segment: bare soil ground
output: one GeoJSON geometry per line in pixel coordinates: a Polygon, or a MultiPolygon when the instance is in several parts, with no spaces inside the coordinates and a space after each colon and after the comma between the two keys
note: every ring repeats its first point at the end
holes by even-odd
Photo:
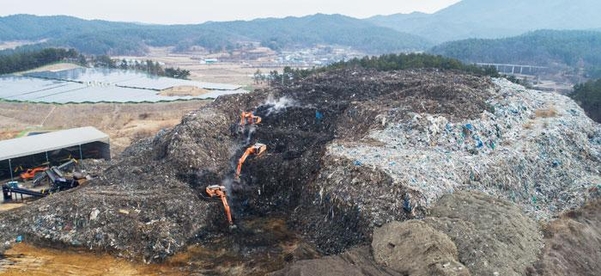
{"type": "Polygon", "coordinates": [[[37,247],[26,243],[19,243],[4,253],[5,259],[0,260],[0,274],[8,276],[26,276],[63,275],[79,275],[83,276],[100,275],[128,276],[139,275],[182,275],[176,268],[165,265],[146,265],[138,263],[132,263],[125,260],[106,255],[96,254],[83,251],[63,250],[37,247]]]}
{"type": "Polygon", "coordinates": [[[209,92],[208,90],[196,87],[190,86],[180,86],[178,87],[174,87],[167,89],[164,90],[159,93],[159,95],[166,96],[196,96],[205,94],[209,92]]]}
{"type": "Polygon", "coordinates": [[[545,242],[545,246],[539,261],[528,270],[528,275],[590,275],[597,274],[601,269],[601,251],[600,247],[601,237],[601,233],[599,230],[601,226],[601,200],[595,200],[581,209],[568,212],[559,219],[546,225],[543,230],[545,242]]]}

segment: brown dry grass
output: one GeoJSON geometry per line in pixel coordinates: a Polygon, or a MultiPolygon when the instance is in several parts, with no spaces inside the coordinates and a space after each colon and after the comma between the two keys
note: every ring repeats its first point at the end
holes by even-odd
{"type": "Polygon", "coordinates": [[[197,96],[205,94],[209,92],[208,90],[192,86],[177,86],[179,87],[174,87],[160,91],[159,95],[164,96],[197,96]]]}
{"type": "Polygon", "coordinates": [[[553,106],[550,106],[552,107],[537,109],[535,112],[536,117],[539,118],[546,118],[555,117],[559,114],[558,113],[557,109],[553,106]]]}
{"type": "Polygon", "coordinates": [[[244,86],[254,86],[252,75],[258,70],[266,74],[274,70],[282,72],[284,68],[260,67],[263,62],[267,61],[273,57],[265,50],[266,57],[255,61],[248,61],[244,63],[224,62],[220,62],[213,64],[201,64],[201,60],[205,58],[216,58],[221,60],[225,54],[211,54],[201,50],[193,51],[183,54],[176,54],[170,53],[172,47],[150,47],[148,55],[143,57],[125,56],[113,57],[117,59],[133,59],[144,60],[149,59],[155,61],[165,63],[164,67],[168,67],[179,68],[190,71],[190,79],[198,81],[234,84],[244,86]]]}
{"type": "Polygon", "coordinates": [[[106,103],[96,104],[68,104],[64,105],[0,102],[0,139],[8,139],[17,137],[20,133],[31,131],[41,131],[65,129],[87,126],[92,126],[108,134],[111,140],[112,155],[118,154],[134,140],[154,135],[161,129],[171,127],[179,123],[184,115],[205,105],[208,101],[185,101],[183,102],[172,102],[148,104],[110,104],[106,103]]]}

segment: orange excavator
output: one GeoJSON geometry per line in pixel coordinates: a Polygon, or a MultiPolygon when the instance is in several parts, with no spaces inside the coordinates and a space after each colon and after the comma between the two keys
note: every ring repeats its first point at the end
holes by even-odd
{"type": "Polygon", "coordinates": [[[255,143],[255,144],[247,148],[244,153],[239,159],[236,171],[235,180],[238,181],[241,173],[242,165],[245,161],[249,155],[259,155],[266,151],[267,148],[265,144],[259,143],[255,143]]]}
{"type": "Polygon", "coordinates": [[[243,127],[246,125],[255,125],[260,123],[261,121],[261,117],[257,116],[254,115],[252,111],[246,111],[248,112],[243,112],[241,113],[241,117],[239,125],[242,127],[243,127]]]}
{"type": "Polygon", "coordinates": [[[24,181],[31,179],[32,179],[37,175],[35,174],[41,173],[47,170],[49,168],[46,166],[41,166],[39,167],[31,168],[20,174],[21,179],[24,181]]]}
{"type": "Polygon", "coordinates": [[[211,198],[216,196],[220,198],[224,207],[225,211],[230,227],[231,228],[235,227],[232,218],[229,205],[227,201],[226,193],[226,189],[225,186],[215,185],[211,185],[206,187],[206,192],[211,198]]]}
{"type": "Polygon", "coordinates": [[[254,115],[252,111],[248,111],[246,112],[242,111],[240,118],[240,121],[238,125],[238,131],[239,133],[243,133],[245,129],[246,126],[251,126],[259,124],[261,121],[261,117],[257,116],[254,115]]]}

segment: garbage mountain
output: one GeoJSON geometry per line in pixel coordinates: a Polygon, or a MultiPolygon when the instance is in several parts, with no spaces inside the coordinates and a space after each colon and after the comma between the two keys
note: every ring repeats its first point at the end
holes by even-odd
{"type": "Polygon", "coordinates": [[[383,72],[354,68],[324,72],[289,84],[247,94],[223,96],[183,118],[180,124],[132,145],[96,179],[80,188],[41,199],[16,211],[1,214],[0,237],[7,247],[17,234],[34,243],[57,246],[74,246],[112,253],[129,259],[147,262],[160,262],[194,244],[216,247],[215,240],[243,263],[245,274],[262,275],[317,256],[342,254],[336,260],[344,263],[353,260],[365,265],[362,269],[377,275],[440,265],[445,273],[519,273],[535,262],[543,240],[537,225],[553,219],[565,211],[577,209],[598,197],[594,190],[601,181],[601,129],[569,98],[552,93],[529,90],[504,80],[440,70],[412,70],[383,72]],[[441,256],[453,264],[448,270],[444,263],[419,265],[411,268],[386,266],[389,261],[377,258],[381,246],[376,244],[376,230],[382,227],[401,227],[402,231],[439,231],[446,253],[441,256]],[[479,241],[492,240],[500,234],[493,231],[477,232],[492,227],[484,222],[495,214],[507,219],[496,223],[517,228],[503,237],[521,241],[515,246],[495,245],[494,250],[475,255],[465,252],[474,245],[454,235],[453,229],[467,229],[478,248],[486,249],[479,241]],[[455,197],[475,198],[446,205],[456,209],[491,205],[494,211],[456,221],[459,215],[436,211],[437,202],[460,191],[455,197]],[[231,231],[220,204],[204,199],[205,188],[212,185],[223,185],[237,230],[231,231]],[[267,152],[243,162],[239,181],[234,181],[236,165],[246,148],[256,143],[266,144],[267,152]],[[284,220],[291,234],[266,233],[256,221],[271,218],[284,220]],[[241,134],[237,131],[241,111],[247,110],[262,118],[260,124],[241,134]],[[519,251],[524,263],[496,262],[481,263],[497,256],[510,256],[519,251]],[[428,224],[392,225],[388,223],[421,220],[428,224]],[[281,243],[301,240],[298,247],[288,250],[281,243]],[[448,223],[460,223],[464,228],[449,228],[448,223]]]}

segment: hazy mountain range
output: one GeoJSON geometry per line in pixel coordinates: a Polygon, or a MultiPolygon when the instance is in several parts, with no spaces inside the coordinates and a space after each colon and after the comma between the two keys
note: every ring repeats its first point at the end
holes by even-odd
{"type": "MultiPolygon", "coordinates": [[[[469,38],[501,38],[519,35],[529,31],[543,29],[566,30],[601,30],[601,17],[596,15],[601,8],[601,1],[585,0],[464,0],[433,14],[416,13],[374,17],[362,20],[346,16],[317,14],[303,17],[272,18],[247,21],[213,22],[190,25],[154,25],[93,20],[84,20],[67,16],[48,16],[16,15],[0,17],[0,41],[44,41],[43,46],[72,47],[83,53],[116,55],[131,54],[143,54],[149,46],[175,46],[177,50],[185,50],[192,46],[201,46],[214,51],[235,49],[248,42],[258,42],[275,50],[324,45],[337,45],[350,47],[368,54],[378,54],[396,52],[427,51],[440,43],[469,38]]],[[[446,52],[438,46],[437,52],[446,52]]]]}
{"type": "Polygon", "coordinates": [[[406,14],[398,14],[387,16],[376,16],[366,20],[377,25],[391,28],[398,31],[418,35],[429,40],[434,43],[470,38],[500,38],[518,35],[530,31],[542,29],[567,30],[601,29],[601,17],[599,13],[601,9],[601,1],[593,0],[463,0],[433,14],[416,13],[406,14]]]}

